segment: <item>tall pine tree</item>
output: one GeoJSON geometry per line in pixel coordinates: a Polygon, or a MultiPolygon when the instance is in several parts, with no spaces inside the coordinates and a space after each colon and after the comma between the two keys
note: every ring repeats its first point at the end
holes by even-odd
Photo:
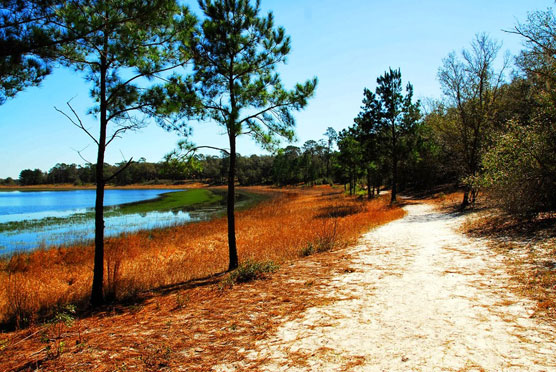
{"type": "MultiPolygon", "coordinates": [[[[285,89],[275,68],[280,64],[285,62],[290,49],[290,38],[286,36],[284,28],[274,26],[274,17],[270,11],[266,16],[260,16],[260,0],[253,4],[248,0],[200,0],[199,4],[204,16],[201,28],[191,40],[184,39],[184,44],[192,43],[194,68],[192,84],[183,84],[185,95],[192,89],[197,92],[199,113],[192,112],[185,106],[186,116],[197,119],[214,121],[225,129],[230,148],[226,150],[229,158],[227,207],[229,258],[229,270],[236,268],[239,262],[236,243],[234,206],[235,202],[236,150],[236,139],[242,135],[248,135],[264,148],[271,149],[280,143],[280,139],[293,140],[295,121],[291,111],[301,109],[306,106],[308,100],[314,93],[317,82],[316,78],[295,86],[292,90],[285,89]]],[[[195,146],[191,144],[188,151],[193,153],[197,148],[210,146],[195,146]]],[[[176,77],[176,81],[187,81],[176,77]]]]}
{"type": "Polygon", "coordinates": [[[104,302],[103,284],[104,268],[104,221],[103,212],[105,184],[119,173],[106,177],[104,173],[104,159],[106,147],[125,132],[140,128],[144,123],[144,118],[139,112],[150,110],[156,96],[145,90],[149,80],[158,74],[173,67],[172,62],[172,43],[175,39],[177,28],[193,27],[194,21],[185,8],[180,8],[174,0],[114,0],[110,1],[69,1],[58,13],[60,27],[69,35],[88,35],[64,46],[62,53],[64,62],[78,71],[85,73],[85,79],[92,84],[91,95],[96,103],[88,112],[99,119],[98,136],[92,135],[68,102],[71,113],[64,113],[74,124],[85,132],[97,146],[96,179],[95,226],[95,246],[94,269],[91,297],[91,304],[96,307],[104,302]]]}

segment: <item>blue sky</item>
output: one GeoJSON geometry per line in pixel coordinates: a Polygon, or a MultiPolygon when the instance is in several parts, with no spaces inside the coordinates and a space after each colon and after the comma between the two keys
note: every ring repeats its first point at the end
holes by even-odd
{"type": "MultiPolygon", "coordinates": [[[[339,130],[351,125],[360,108],[364,88],[374,89],[377,77],[390,67],[401,69],[403,79],[414,84],[416,98],[440,98],[441,94],[436,75],[442,60],[450,51],[459,51],[469,45],[475,34],[485,32],[503,44],[502,51],[508,50],[514,56],[522,48],[522,41],[516,35],[505,33],[519,21],[525,21],[528,11],[543,10],[553,5],[551,0],[481,0],[449,1],[369,0],[262,0],[263,11],[273,10],[276,24],[284,26],[292,41],[292,48],[287,64],[278,69],[287,88],[316,75],[319,81],[316,95],[305,110],[296,114],[298,145],[309,139],[320,139],[328,126],[339,130]]],[[[38,87],[27,89],[0,107],[0,178],[10,177],[17,178],[21,170],[26,168],[48,170],[57,163],[84,163],[75,150],[82,150],[85,158],[93,162],[97,156],[95,146],[86,135],[54,110],[54,106],[61,108],[70,99],[92,132],[96,133],[98,126],[94,118],[84,115],[91,103],[88,86],[83,79],[83,75],[60,67],[38,87]]],[[[111,163],[120,162],[124,159],[145,157],[149,161],[160,161],[163,155],[173,149],[179,138],[174,133],[167,133],[152,123],[138,133],[128,133],[111,144],[107,151],[106,160],[111,163]]],[[[194,123],[192,139],[199,145],[206,144],[227,147],[224,131],[213,123],[194,123]]],[[[238,151],[242,154],[263,153],[256,145],[246,138],[238,141],[238,151]]]]}

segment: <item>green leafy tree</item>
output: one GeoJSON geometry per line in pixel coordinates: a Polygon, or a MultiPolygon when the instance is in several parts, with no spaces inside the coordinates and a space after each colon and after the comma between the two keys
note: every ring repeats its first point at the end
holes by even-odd
{"type": "Polygon", "coordinates": [[[308,140],[303,145],[303,154],[301,160],[301,165],[304,175],[304,183],[314,185],[317,179],[321,179],[324,175],[325,169],[324,171],[325,161],[324,146],[315,140],[308,140]]]}
{"type": "Polygon", "coordinates": [[[521,74],[510,84],[504,87],[502,101],[507,123],[494,137],[494,142],[482,158],[483,173],[474,179],[478,185],[485,187],[495,204],[512,213],[533,215],[540,211],[552,211],[556,209],[556,130],[555,124],[556,120],[556,17],[551,9],[530,13],[526,22],[517,24],[513,32],[523,37],[526,47],[517,58],[521,74]]]}
{"type": "Polygon", "coordinates": [[[296,184],[302,180],[300,162],[301,152],[299,148],[295,146],[287,146],[286,148],[277,150],[272,167],[272,178],[274,183],[281,186],[290,184],[296,184]]]}
{"type": "Polygon", "coordinates": [[[19,184],[22,185],[33,185],[44,184],[46,180],[46,177],[44,173],[39,169],[32,170],[30,169],[25,169],[20,172],[19,179],[19,184]]]}
{"type": "Polygon", "coordinates": [[[56,10],[64,2],[58,1],[36,1],[2,0],[0,4],[0,104],[4,103],[7,99],[13,97],[20,91],[27,87],[37,85],[41,82],[43,78],[51,72],[51,65],[56,56],[56,52],[59,45],[63,40],[63,36],[53,22],[56,10]]]}
{"type": "Polygon", "coordinates": [[[498,136],[496,143],[485,154],[482,161],[484,170],[477,182],[479,186],[486,187],[496,205],[511,213],[518,214],[534,214],[540,211],[551,211],[556,209],[556,197],[554,193],[556,189],[556,153],[553,149],[553,143],[548,142],[547,138],[543,136],[543,130],[538,128],[536,123],[526,126],[512,122],[506,132],[498,136]]]}
{"type": "Polygon", "coordinates": [[[355,194],[358,180],[361,175],[363,170],[362,166],[363,162],[363,153],[361,144],[358,140],[353,128],[349,128],[341,131],[338,135],[338,140],[337,144],[339,149],[338,160],[344,174],[341,175],[343,179],[349,181],[349,191],[350,195],[355,194]]]}
{"type": "Polygon", "coordinates": [[[98,147],[95,172],[96,188],[95,217],[95,251],[91,305],[96,306],[104,302],[103,289],[104,261],[104,228],[103,209],[105,184],[121,172],[125,166],[106,177],[104,157],[106,147],[114,140],[128,131],[140,128],[145,123],[140,112],[148,110],[153,103],[155,95],[143,93],[148,80],[171,67],[173,47],[171,43],[175,36],[177,24],[176,19],[181,11],[179,28],[191,27],[194,21],[184,8],[180,8],[174,0],[114,0],[112,1],[75,1],[69,2],[57,12],[59,26],[71,37],[75,35],[77,40],[64,46],[62,50],[63,61],[77,70],[85,73],[85,79],[92,84],[91,95],[96,104],[88,111],[99,120],[99,133],[96,137],[87,129],[69,103],[70,113],[63,114],[90,137],[98,147]],[[86,39],[76,37],[80,35],[87,35],[86,39]]]}
{"type": "Polygon", "coordinates": [[[368,89],[364,89],[364,96],[362,110],[355,120],[354,132],[358,140],[362,147],[362,154],[363,160],[366,166],[366,170],[368,193],[368,198],[372,199],[375,187],[378,193],[382,180],[382,171],[386,164],[385,154],[384,141],[380,141],[381,132],[382,110],[380,102],[376,94],[368,89]]]}
{"type": "Polygon", "coordinates": [[[328,127],[324,134],[326,138],[326,178],[329,180],[331,176],[330,172],[332,155],[334,150],[334,146],[338,139],[338,135],[335,129],[331,127],[328,127]]]}
{"type": "MultiPolygon", "coordinates": [[[[71,42],[83,40],[93,33],[99,31],[100,23],[76,30],[69,31],[60,23],[59,14],[68,2],[60,0],[0,0],[0,104],[4,103],[7,99],[13,97],[20,91],[28,87],[38,85],[52,70],[54,63],[58,60],[61,48],[71,42]]],[[[75,5],[79,3],[81,7],[88,7],[93,2],[75,0],[70,2],[75,5]]],[[[127,19],[121,18],[121,22],[126,23],[127,19]]]]}
{"type": "Polygon", "coordinates": [[[183,180],[187,178],[191,178],[194,174],[202,171],[202,166],[198,156],[185,156],[182,152],[182,147],[189,145],[184,141],[180,141],[177,149],[165,155],[162,164],[162,168],[161,170],[163,177],[173,180],[183,180]]]}
{"type": "MultiPolygon", "coordinates": [[[[227,207],[229,258],[229,270],[237,268],[238,264],[234,217],[237,140],[240,135],[248,135],[266,149],[274,149],[279,143],[280,137],[291,141],[294,137],[294,129],[295,121],[291,111],[301,109],[306,106],[308,100],[314,93],[317,82],[316,78],[301,84],[297,84],[293,90],[284,89],[276,69],[278,65],[285,62],[290,49],[290,38],[286,36],[284,28],[274,26],[274,17],[270,12],[265,16],[260,15],[260,1],[251,4],[249,0],[200,0],[199,5],[205,16],[200,29],[189,42],[193,50],[194,71],[192,85],[198,96],[197,106],[202,113],[195,117],[205,120],[211,120],[221,125],[225,130],[228,137],[229,147],[226,151],[229,158],[227,207]]],[[[185,96],[192,86],[183,83],[185,96]]],[[[192,152],[204,146],[190,146],[192,152]]]]}

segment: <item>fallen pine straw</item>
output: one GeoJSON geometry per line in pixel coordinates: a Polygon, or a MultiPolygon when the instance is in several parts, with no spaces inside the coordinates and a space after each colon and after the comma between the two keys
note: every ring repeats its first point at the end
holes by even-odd
{"type": "Polygon", "coordinates": [[[274,331],[283,322],[297,318],[307,307],[320,305],[322,301],[330,300],[319,295],[327,278],[334,273],[348,272],[348,259],[340,249],[286,263],[267,279],[229,287],[222,287],[217,284],[202,285],[192,288],[175,290],[165,294],[155,294],[141,303],[126,306],[120,305],[89,317],[77,320],[68,326],[64,325],[59,339],[53,326],[28,329],[2,336],[15,347],[8,346],[0,353],[0,369],[7,371],[182,371],[206,371],[217,365],[241,362],[257,340],[263,339],[274,331]],[[63,350],[58,354],[55,347],[64,344],[63,350]],[[30,335],[32,336],[15,346],[15,342],[30,335]],[[38,335],[31,335],[39,330],[38,335]]]}
{"type": "Polygon", "coordinates": [[[556,219],[551,215],[545,214],[533,219],[521,219],[504,214],[497,210],[492,209],[480,214],[471,215],[463,230],[470,235],[487,239],[491,248],[497,251],[503,258],[508,272],[513,278],[512,290],[520,295],[528,297],[536,302],[537,306],[536,310],[532,317],[539,317],[556,325],[556,219]]]}

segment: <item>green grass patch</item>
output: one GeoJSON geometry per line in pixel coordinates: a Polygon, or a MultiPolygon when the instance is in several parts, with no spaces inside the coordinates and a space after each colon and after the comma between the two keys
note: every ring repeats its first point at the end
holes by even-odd
{"type": "Polygon", "coordinates": [[[139,214],[154,211],[187,210],[193,207],[197,208],[200,207],[218,203],[222,201],[224,195],[205,189],[193,189],[189,190],[166,193],[159,198],[152,200],[145,201],[121,205],[119,207],[111,208],[111,211],[106,214],[109,215],[112,213],[125,214],[139,214]]]}
{"type": "Polygon", "coordinates": [[[94,211],[83,213],[77,213],[67,217],[46,217],[41,219],[33,220],[13,221],[0,224],[0,232],[5,232],[25,230],[39,229],[48,226],[50,226],[71,223],[80,223],[90,219],[94,218],[94,211]]]}

